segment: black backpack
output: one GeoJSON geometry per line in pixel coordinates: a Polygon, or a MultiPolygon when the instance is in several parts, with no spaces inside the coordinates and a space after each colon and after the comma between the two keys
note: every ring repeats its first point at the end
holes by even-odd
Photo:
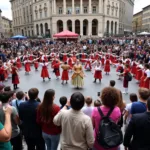
{"type": "Polygon", "coordinates": [[[97,134],[97,141],[99,145],[106,149],[113,148],[119,146],[123,141],[123,135],[121,130],[117,124],[111,120],[111,118],[109,117],[114,109],[115,108],[110,109],[110,110],[106,116],[105,117],[101,109],[99,108],[101,107],[98,107],[98,111],[101,117],[102,117],[101,121],[99,125],[99,130],[97,134]]]}
{"type": "Polygon", "coordinates": [[[127,81],[132,81],[132,77],[131,73],[128,73],[125,77],[127,81]]]}

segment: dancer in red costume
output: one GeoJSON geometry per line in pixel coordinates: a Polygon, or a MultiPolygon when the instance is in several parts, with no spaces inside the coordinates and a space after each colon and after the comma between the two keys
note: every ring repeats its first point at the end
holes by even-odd
{"type": "Polygon", "coordinates": [[[34,61],[34,65],[35,71],[38,71],[39,65],[38,59],[34,59],[33,63],[34,61]]]}
{"type": "Polygon", "coordinates": [[[15,91],[18,87],[19,82],[20,84],[19,80],[18,69],[16,65],[16,63],[14,63],[11,69],[12,69],[12,83],[14,87],[14,89],[15,91]]]}
{"type": "Polygon", "coordinates": [[[63,62],[67,62],[68,56],[67,58],[68,53],[62,53],[63,57],[63,62]]]}
{"type": "Polygon", "coordinates": [[[70,66],[70,70],[72,70],[73,66],[73,61],[71,57],[69,56],[68,60],[67,61],[68,65],[70,66]]]}
{"type": "Polygon", "coordinates": [[[88,54],[84,53],[80,53],[81,55],[81,62],[84,63],[86,62],[86,58],[87,56],[86,55],[88,54]]]}
{"type": "Polygon", "coordinates": [[[52,60],[51,64],[51,68],[54,68],[55,63],[56,65],[57,59],[55,56],[52,60]]]}
{"type": "Polygon", "coordinates": [[[92,70],[91,61],[92,63],[91,59],[88,58],[86,61],[85,68],[84,66],[85,70],[90,71],[92,70]]]}
{"type": "Polygon", "coordinates": [[[136,76],[136,69],[137,65],[136,61],[132,61],[131,66],[131,73],[134,75],[132,76],[136,76]]]}
{"type": "Polygon", "coordinates": [[[16,64],[18,69],[21,69],[22,66],[21,61],[21,56],[18,56],[16,59],[16,64]]]}
{"type": "Polygon", "coordinates": [[[56,76],[56,79],[59,79],[60,73],[60,65],[61,63],[57,60],[53,67],[54,69],[53,73],[54,72],[56,76]]]}
{"type": "Polygon", "coordinates": [[[96,83],[96,81],[98,78],[100,83],[101,83],[102,75],[102,69],[101,71],[102,68],[100,63],[97,63],[96,67],[95,68],[94,79],[95,77],[94,83],[96,83]]]}
{"type": "Polygon", "coordinates": [[[3,63],[0,59],[0,83],[3,83],[5,80],[5,69],[3,65],[3,63]]]}
{"type": "Polygon", "coordinates": [[[138,84],[141,79],[142,75],[143,64],[142,66],[142,61],[139,61],[139,65],[137,65],[136,70],[136,74],[135,78],[137,81],[138,84]]]}
{"type": "Polygon", "coordinates": [[[28,58],[28,56],[24,62],[25,68],[25,74],[29,74],[30,70],[31,72],[30,64],[33,62],[28,59],[28,58]]]}
{"type": "Polygon", "coordinates": [[[103,54],[101,58],[101,63],[102,67],[104,67],[105,59],[103,54]]]}
{"type": "Polygon", "coordinates": [[[104,71],[106,72],[106,75],[109,75],[110,69],[110,61],[108,57],[107,57],[105,61],[104,71]]]}
{"type": "Polygon", "coordinates": [[[120,73],[118,74],[119,76],[118,80],[122,80],[121,79],[122,76],[119,74],[123,73],[124,69],[124,64],[123,66],[122,60],[119,60],[119,62],[116,69],[116,72],[120,73]]]}
{"type": "Polygon", "coordinates": [[[150,69],[148,68],[150,68],[149,64],[145,64],[144,67],[145,71],[144,74],[144,78],[142,86],[143,84],[143,88],[145,88],[150,89],[150,69]]]}
{"type": "Polygon", "coordinates": [[[47,66],[50,64],[48,62],[47,64],[44,60],[43,63],[40,63],[41,67],[42,65],[41,77],[43,78],[43,82],[45,82],[45,78],[48,78],[50,80],[52,78],[50,78],[47,66]]]}
{"type": "Polygon", "coordinates": [[[66,61],[61,67],[63,70],[61,80],[62,80],[62,84],[64,84],[64,81],[66,81],[66,85],[68,80],[69,80],[69,76],[68,72],[70,68],[70,67],[67,63],[66,61]]]}

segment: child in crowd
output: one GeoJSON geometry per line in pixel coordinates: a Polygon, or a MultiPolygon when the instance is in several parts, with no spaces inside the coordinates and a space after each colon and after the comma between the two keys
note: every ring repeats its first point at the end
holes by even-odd
{"type": "Polygon", "coordinates": [[[98,99],[94,101],[94,107],[98,107],[102,105],[101,101],[98,99]]]}
{"type": "Polygon", "coordinates": [[[59,101],[61,105],[60,108],[61,110],[67,103],[67,97],[63,96],[61,97],[60,97],[59,101]]]}

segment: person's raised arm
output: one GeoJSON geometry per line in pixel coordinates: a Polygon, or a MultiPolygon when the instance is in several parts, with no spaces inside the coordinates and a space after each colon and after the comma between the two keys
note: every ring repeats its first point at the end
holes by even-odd
{"type": "Polygon", "coordinates": [[[10,119],[12,111],[12,107],[10,106],[6,106],[8,107],[4,110],[5,112],[5,120],[4,127],[3,129],[1,124],[0,127],[0,141],[2,142],[6,142],[10,140],[12,131],[11,120],[10,119]]]}

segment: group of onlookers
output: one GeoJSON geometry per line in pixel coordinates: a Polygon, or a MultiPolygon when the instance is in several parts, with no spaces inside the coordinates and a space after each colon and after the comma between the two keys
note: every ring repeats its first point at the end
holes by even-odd
{"type": "MultiPolygon", "coordinates": [[[[64,96],[60,98],[60,102],[61,106],[55,105],[55,92],[52,88],[45,91],[42,103],[38,97],[39,92],[37,88],[31,88],[26,95],[22,90],[15,93],[11,91],[10,87],[1,87],[0,98],[1,102],[0,113],[0,149],[3,150],[22,150],[24,145],[23,138],[26,143],[29,150],[57,150],[59,143],[62,150],[85,150],[89,149],[100,150],[106,150],[97,140],[97,135],[99,131],[99,126],[103,118],[99,113],[98,109],[99,107],[105,116],[112,108],[112,112],[110,115],[111,120],[121,128],[125,123],[125,132],[123,144],[124,144],[126,150],[149,150],[150,148],[149,137],[150,139],[150,92],[148,89],[140,88],[137,96],[134,92],[130,94],[130,99],[131,103],[127,104],[126,105],[122,98],[122,94],[120,90],[115,88],[115,81],[111,80],[109,86],[104,88],[101,92],[99,99],[95,101],[93,106],[93,101],[90,96],[84,97],[82,93],[78,92],[74,92],[69,100],[64,96]]],[[[119,150],[119,145],[115,147],[108,150],[119,150]]]]}

